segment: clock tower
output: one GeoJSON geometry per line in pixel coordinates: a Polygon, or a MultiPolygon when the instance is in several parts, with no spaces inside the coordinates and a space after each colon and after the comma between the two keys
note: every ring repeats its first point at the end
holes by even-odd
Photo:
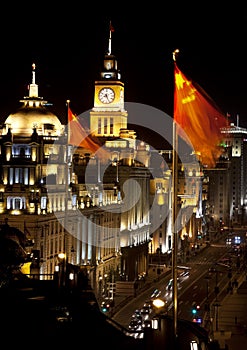
{"type": "Polygon", "coordinates": [[[124,108],[124,84],[121,80],[121,76],[117,66],[117,59],[111,52],[111,37],[114,30],[110,24],[110,26],[108,50],[104,57],[103,67],[100,73],[99,80],[95,80],[94,106],[90,114],[90,127],[91,131],[95,136],[102,137],[119,137],[120,133],[120,129],[127,129],[127,112],[124,108]]]}

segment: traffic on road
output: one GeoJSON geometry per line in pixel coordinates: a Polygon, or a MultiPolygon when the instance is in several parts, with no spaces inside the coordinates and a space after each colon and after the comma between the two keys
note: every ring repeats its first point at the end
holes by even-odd
{"type": "MultiPolygon", "coordinates": [[[[240,248],[233,245],[228,245],[225,240],[207,246],[183,266],[178,266],[178,281],[177,285],[178,291],[178,316],[183,319],[198,323],[204,327],[216,327],[215,322],[216,322],[218,309],[217,305],[227,293],[232,292],[232,288],[236,287],[236,281],[244,266],[245,262],[240,248]]],[[[152,287],[137,297],[124,308],[113,316],[115,320],[130,330],[130,335],[136,337],[142,337],[145,327],[151,327],[157,316],[161,312],[171,315],[173,311],[173,285],[171,272],[159,280],[154,281],[152,287]],[[157,308],[154,303],[155,299],[165,302],[162,309],[157,308]]]]}

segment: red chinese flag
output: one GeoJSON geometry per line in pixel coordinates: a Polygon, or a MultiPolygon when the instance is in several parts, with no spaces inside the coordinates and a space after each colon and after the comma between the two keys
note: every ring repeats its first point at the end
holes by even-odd
{"type": "Polygon", "coordinates": [[[101,144],[94,141],[91,136],[82,126],[78,120],[78,118],[72,112],[70,108],[68,108],[68,144],[78,147],[81,147],[86,149],[90,152],[95,153],[98,158],[103,159],[109,159],[109,153],[106,149],[102,148],[101,144]]]}
{"type": "Polygon", "coordinates": [[[215,166],[217,160],[223,152],[223,148],[219,146],[222,139],[221,130],[220,129],[227,126],[227,119],[219,109],[214,102],[205,92],[202,88],[197,85],[197,89],[177,67],[175,62],[175,82],[174,105],[174,120],[178,125],[178,134],[189,144],[191,144],[195,152],[200,155],[200,160],[204,166],[213,167],[215,166]]]}

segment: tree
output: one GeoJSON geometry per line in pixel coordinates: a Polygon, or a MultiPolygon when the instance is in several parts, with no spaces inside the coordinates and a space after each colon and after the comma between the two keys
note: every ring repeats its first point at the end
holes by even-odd
{"type": "Polygon", "coordinates": [[[8,284],[15,278],[22,275],[20,269],[23,264],[27,259],[27,255],[25,249],[25,241],[26,243],[25,235],[19,230],[17,228],[11,227],[6,223],[0,226],[0,288],[10,285],[8,284]]]}

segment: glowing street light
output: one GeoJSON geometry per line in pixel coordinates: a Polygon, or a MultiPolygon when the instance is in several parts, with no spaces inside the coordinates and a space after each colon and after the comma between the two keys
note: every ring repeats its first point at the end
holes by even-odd
{"type": "Polygon", "coordinates": [[[167,301],[159,298],[157,298],[153,300],[152,303],[155,309],[155,313],[158,314],[160,314],[166,311],[167,301]]]}
{"type": "Polygon", "coordinates": [[[65,253],[59,253],[58,255],[59,259],[63,260],[63,258],[64,260],[66,256],[65,253]]]}
{"type": "MultiPolygon", "coordinates": [[[[58,256],[59,260],[63,261],[62,262],[62,267],[61,276],[62,284],[65,288],[66,284],[66,254],[64,253],[59,253],[58,256]]],[[[59,285],[61,285],[60,282],[59,285]]]]}
{"type": "Polygon", "coordinates": [[[153,300],[153,305],[157,308],[159,309],[165,306],[166,303],[161,299],[158,298],[153,300]]]}

